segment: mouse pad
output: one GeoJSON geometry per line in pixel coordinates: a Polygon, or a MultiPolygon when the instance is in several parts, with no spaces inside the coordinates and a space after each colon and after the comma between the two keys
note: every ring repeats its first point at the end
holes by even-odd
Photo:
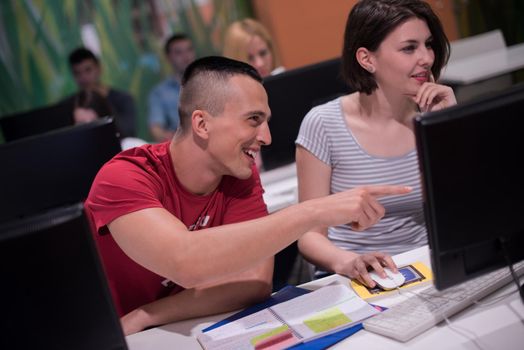
{"type": "MultiPolygon", "coordinates": [[[[405,278],[405,283],[399,288],[406,289],[427,284],[433,280],[432,271],[424,263],[420,262],[415,263],[399,267],[399,272],[402,273],[405,278]]],[[[360,297],[368,301],[377,299],[392,292],[395,292],[395,290],[386,291],[379,287],[370,288],[353,279],[351,282],[351,286],[360,297]]]]}

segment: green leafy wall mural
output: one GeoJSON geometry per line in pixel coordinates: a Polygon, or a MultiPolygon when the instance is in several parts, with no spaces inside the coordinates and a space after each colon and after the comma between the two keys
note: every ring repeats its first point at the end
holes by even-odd
{"type": "Polygon", "coordinates": [[[237,19],[253,15],[250,3],[245,0],[58,0],[2,0],[0,7],[0,117],[53,103],[74,92],[76,88],[67,63],[68,54],[78,46],[82,46],[88,32],[94,33],[99,44],[104,83],[129,92],[135,97],[139,115],[139,137],[149,139],[146,127],[146,104],[148,91],[171,72],[165,60],[162,51],[164,39],[173,32],[182,31],[188,33],[194,41],[198,55],[202,56],[220,52],[222,34],[229,23],[237,19]]]}

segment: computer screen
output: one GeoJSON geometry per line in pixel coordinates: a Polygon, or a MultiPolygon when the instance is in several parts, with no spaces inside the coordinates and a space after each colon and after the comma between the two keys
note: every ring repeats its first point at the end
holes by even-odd
{"type": "Polygon", "coordinates": [[[524,157],[524,84],[502,92],[443,110],[418,116],[415,120],[415,131],[424,195],[424,207],[429,243],[436,288],[442,289],[506,265],[506,257],[513,262],[524,259],[524,172],[522,164],[524,157]]]}
{"type": "Polygon", "coordinates": [[[0,128],[6,142],[13,141],[22,138],[43,133],[68,126],[73,125],[73,114],[72,116],[73,106],[69,103],[59,103],[11,115],[0,117],[0,128]]]}
{"type": "Polygon", "coordinates": [[[295,162],[295,142],[302,120],[312,107],[329,101],[350,91],[348,87],[343,81],[340,75],[340,58],[333,59],[287,71],[264,79],[264,84],[268,97],[268,101],[272,116],[269,122],[272,138],[271,145],[262,147],[261,153],[264,169],[269,170],[295,162]]]}
{"type": "Polygon", "coordinates": [[[124,337],[92,235],[81,204],[56,208],[45,213],[0,224],[0,274],[2,281],[0,296],[2,301],[0,349],[65,349],[107,350],[128,349],[124,337]]]}
{"type": "Polygon", "coordinates": [[[0,163],[2,167],[0,174],[0,221],[7,220],[37,213],[48,208],[74,203],[84,200],[87,196],[92,182],[100,167],[121,150],[114,123],[112,119],[103,118],[90,123],[58,129],[54,131],[17,140],[0,145],[0,163]]]}

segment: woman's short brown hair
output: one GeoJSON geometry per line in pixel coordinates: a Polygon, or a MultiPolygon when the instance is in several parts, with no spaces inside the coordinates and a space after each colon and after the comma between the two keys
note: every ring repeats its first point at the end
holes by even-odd
{"type": "Polygon", "coordinates": [[[435,59],[431,69],[435,79],[439,78],[441,69],[445,66],[449,57],[449,42],[445,34],[439,19],[426,2],[419,0],[361,0],[350,11],[346,24],[342,57],[342,74],[347,84],[354,90],[370,94],[378,87],[373,75],[362,67],[356,59],[356,53],[359,48],[363,47],[372,52],[376,51],[386,36],[401,24],[410,19],[417,18],[425,21],[432,35],[431,47],[434,51],[435,59]]]}

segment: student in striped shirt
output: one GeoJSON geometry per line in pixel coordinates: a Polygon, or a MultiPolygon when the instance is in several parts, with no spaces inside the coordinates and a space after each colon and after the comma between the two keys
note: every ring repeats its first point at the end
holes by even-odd
{"type": "Polygon", "coordinates": [[[328,227],[315,227],[299,239],[299,248],[304,257],[316,266],[316,277],[333,272],[357,279],[364,283],[374,285],[366,272],[369,267],[374,267],[384,262],[384,258],[427,244],[420,180],[412,119],[421,111],[434,111],[457,104],[452,88],[435,83],[449,56],[449,44],[438,18],[427,3],[419,0],[361,0],[351,10],[346,25],[342,61],[342,69],[345,80],[354,92],[313,108],[303,120],[296,143],[297,147],[296,156],[300,202],[364,185],[383,184],[400,184],[412,187],[413,191],[406,195],[379,199],[385,210],[385,216],[375,225],[363,231],[355,227],[351,223],[328,227]]]}

